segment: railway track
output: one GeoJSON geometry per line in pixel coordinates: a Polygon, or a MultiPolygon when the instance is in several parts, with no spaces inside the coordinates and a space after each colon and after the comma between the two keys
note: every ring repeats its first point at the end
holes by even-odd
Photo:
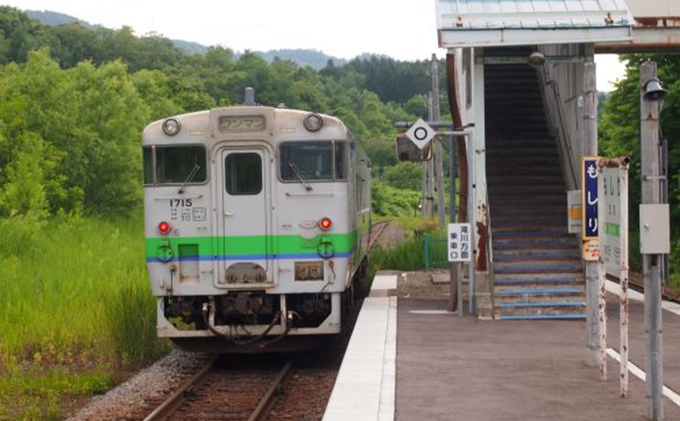
{"type": "Polygon", "coordinates": [[[252,363],[239,366],[224,367],[217,359],[212,359],[177,390],[160,403],[143,420],[148,421],[196,420],[265,421],[293,365],[292,360],[279,364],[255,359],[252,363]]]}
{"type": "MultiPolygon", "coordinates": [[[[639,292],[644,293],[644,279],[641,274],[634,273],[630,273],[629,278],[629,286],[630,288],[639,292]]],[[[662,298],[665,300],[680,303],[680,292],[677,291],[670,287],[664,287],[662,294],[662,298]]],[[[619,281],[617,278],[611,277],[607,278],[618,283],[619,281]]]]}
{"type": "Polygon", "coordinates": [[[373,237],[373,238],[369,239],[368,249],[369,253],[370,251],[374,245],[377,240],[383,232],[389,225],[391,221],[392,220],[381,220],[372,225],[373,230],[377,229],[377,231],[373,237]]]}
{"type": "MultiPolygon", "coordinates": [[[[213,420],[246,421],[283,420],[314,420],[322,417],[352,329],[348,329],[332,349],[296,356],[298,361],[294,364],[292,360],[283,361],[280,357],[264,356],[216,358],[208,360],[205,365],[189,378],[177,389],[166,397],[159,397],[148,400],[143,408],[127,420],[144,421],[213,420]]],[[[368,246],[370,250],[389,225],[390,220],[376,221],[368,246]]],[[[356,316],[355,312],[351,317],[353,326],[356,316]]]]}

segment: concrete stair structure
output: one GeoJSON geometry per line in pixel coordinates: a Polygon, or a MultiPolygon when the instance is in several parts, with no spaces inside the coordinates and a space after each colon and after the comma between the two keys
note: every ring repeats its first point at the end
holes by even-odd
{"type": "MultiPolygon", "coordinates": [[[[542,101],[537,71],[527,65],[515,64],[485,65],[486,143],[487,173],[493,242],[495,318],[507,320],[538,320],[551,319],[584,320],[586,308],[585,285],[578,241],[575,236],[567,233],[567,198],[556,141],[550,132],[542,101]]],[[[517,52],[528,57],[530,50],[517,52]]]]}

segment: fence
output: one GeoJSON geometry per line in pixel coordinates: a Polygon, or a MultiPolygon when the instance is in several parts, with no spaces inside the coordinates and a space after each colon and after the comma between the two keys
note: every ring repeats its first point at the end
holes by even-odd
{"type": "Polygon", "coordinates": [[[440,237],[433,237],[425,235],[423,243],[423,249],[425,269],[427,270],[437,268],[445,269],[449,267],[449,264],[447,256],[447,242],[446,238],[440,237]]]}

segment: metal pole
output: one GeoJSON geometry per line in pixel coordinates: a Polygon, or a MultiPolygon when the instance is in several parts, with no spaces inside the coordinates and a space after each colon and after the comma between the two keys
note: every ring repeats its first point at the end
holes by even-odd
{"type": "MultiPolygon", "coordinates": [[[[443,157],[443,152],[441,142],[435,139],[434,147],[435,146],[437,192],[437,207],[439,224],[439,228],[442,232],[446,228],[446,224],[444,192],[443,157]]],[[[432,54],[432,86],[433,108],[433,119],[437,121],[441,120],[439,86],[439,77],[438,62],[436,54],[432,54]]]]}
{"type": "MultiPolygon", "coordinates": [[[[432,155],[429,161],[425,162],[426,167],[425,184],[425,203],[428,203],[425,207],[425,214],[427,218],[431,218],[434,213],[434,195],[431,189],[434,189],[434,184],[432,178],[434,175],[434,156],[436,151],[434,147],[434,141],[430,143],[430,150],[432,155]]],[[[427,92],[427,120],[434,120],[433,115],[434,115],[432,97],[432,92],[427,92]]]]}
{"type": "MultiPolygon", "coordinates": [[[[458,144],[456,137],[455,136],[451,138],[452,140],[452,145],[451,152],[453,165],[451,169],[452,173],[451,175],[452,185],[451,189],[453,193],[451,202],[454,206],[450,211],[453,219],[460,223],[460,216],[458,210],[458,205],[456,202],[456,183],[459,178],[459,174],[458,155],[459,151],[457,150],[458,144]]],[[[455,264],[455,275],[457,283],[457,306],[458,314],[461,318],[464,314],[463,295],[463,283],[462,264],[455,264]]]]}
{"type": "MultiPolygon", "coordinates": [[[[456,198],[456,187],[455,142],[453,136],[448,137],[450,146],[449,151],[449,158],[450,170],[449,179],[450,183],[449,202],[449,213],[450,223],[456,223],[456,208],[455,204],[456,198]]],[[[449,263],[450,279],[450,292],[448,306],[448,311],[454,312],[457,308],[459,316],[462,316],[462,304],[458,304],[459,296],[459,289],[458,285],[459,279],[457,276],[457,264],[453,262],[449,263]]],[[[460,290],[460,297],[462,297],[462,290],[460,290]]]]}
{"type": "Polygon", "coordinates": [[[475,307],[475,281],[474,277],[475,273],[476,247],[477,242],[475,237],[476,225],[476,217],[475,213],[476,195],[474,188],[475,163],[474,158],[474,141],[473,134],[471,133],[467,138],[468,180],[468,210],[467,222],[469,222],[472,231],[471,236],[471,254],[472,258],[468,268],[469,272],[468,278],[469,306],[469,313],[474,315],[475,307]]]}
{"type": "Polygon", "coordinates": [[[607,381],[607,358],[606,351],[607,347],[606,310],[606,291],[605,287],[606,279],[606,274],[603,250],[605,241],[605,231],[604,222],[606,218],[606,204],[604,169],[601,161],[598,167],[598,227],[600,254],[597,262],[598,288],[599,293],[598,302],[598,326],[599,330],[598,343],[599,352],[598,355],[599,375],[601,380],[607,381]]]}
{"type": "Polygon", "coordinates": [[[421,206],[421,218],[425,218],[427,213],[426,206],[427,208],[426,197],[427,175],[427,165],[426,161],[421,163],[422,175],[422,183],[421,206]]]}
{"type": "MultiPolygon", "coordinates": [[[[432,156],[428,163],[427,197],[428,207],[428,218],[433,218],[435,210],[434,203],[434,163],[436,158],[437,148],[435,147],[436,143],[436,139],[433,139],[430,145],[432,156]]],[[[428,117],[430,120],[434,120],[434,97],[432,92],[428,92],[428,117]]]]}
{"type": "MultiPolygon", "coordinates": [[[[648,417],[655,421],[664,419],[662,398],[663,384],[663,372],[661,290],[660,265],[663,255],[653,254],[643,254],[643,267],[645,294],[645,324],[647,357],[646,366],[646,388],[648,400],[648,417]]],[[[642,89],[640,95],[641,125],[641,160],[642,204],[660,204],[661,193],[657,179],[660,174],[659,137],[659,103],[644,101],[642,89]]],[[[657,66],[655,61],[641,64],[640,71],[640,86],[644,86],[645,82],[657,76],[657,66]]]]}
{"type": "MultiPolygon", "coordinates": [[[[599,279],[598,272],[599,262],[585,261],[585,268],[587,303],[587,344],[588,352],[586,362],[592,366],[598,366],[600,361],[599,338],[600,329],[599,320],[599,279]]],[[[586,63],[584,65],[583,128],[582,132],[584,137],[582,141],[583,151],[587,156],[598,156],[597,119],[596,63],[586,63]]]]}
{"type": "Polygon", "coordinates": [[[629,284],[628,249],[628,165],[619,165],[619,177],[621,181],[620,192],[620,220],[621,224],[620,229],[620,247],[621,251],[620,264],[620,284],[621,288],[620,311],[620,344],[619,348],[621,356],[620,371],[620,387],[621,397],[624,398],[628,395],[628,319],[629,314],[628,289],[629,284]]]}

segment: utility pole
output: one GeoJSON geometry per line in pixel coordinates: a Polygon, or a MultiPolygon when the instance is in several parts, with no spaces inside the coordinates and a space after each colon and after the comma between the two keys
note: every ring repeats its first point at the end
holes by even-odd
{"type": "Polygon", "coordinates": [[[427,193],[426,195],[427,189],[427,162],[423,161],[421,164],[422,174],[422,182],[421,205],[421,218],[425,218],[427,214],[427,199],[426,201],[427,193]]]}
{"type": "MultiPolygon", "coordinates": [[[[588,365],[595,366],[601,365],[600,335],[599,304],[600,287],[599,282],[599,263],[595,261],[585,261],[585,267],[587,302],[587,341],[588,353],[586,361],[588,365]]],[[[596,71],[596,63],[585,63],[584,69],[583,124],[582,152],[587,156],[598,156],[598,137],[596,71]]]]}
{"type": "MultiPolygon", "coordinates": [[[[428,207],[429,202],[428,197],[428,162],[426,161],[421,162],[422,176],[422,183],[421,206],[421,216],[424,220],[429,214],[428,207]]],[[[431,99],[429,93],[427,97],[428,115],[428,120],[432,122],[431,99]]]]}
{"type": "MultiPolygon", "coordinates": [[[[427,162],[428,168],[427,192],[428,214],[428,218],[433,218],[435,209],[434,204],[434,163],[436,151],[436,140],[433,140],[430,146],[432,153],[431,159],[427,162]]],[[[434,121],[434,99],[433,92],[428,92],[428,121],[434,121]]]]}
{"type": "MultiPolygon", "coordinates": [[[[646,366],[646,389],[648,401],[648,417],[655,421],[664,419],[662,398],[663,388],[662,316],[661,303],[661,264],[664,254],[647,254],[643,252],[643,257],[645,324],[647,357],[646,366]]],[[[642,204],[659,204],[662,198],[660,184],[663,178],[660,170],[659,113],[659,102],[644,100],[645,89],[641,89],[640,98],[641,122],[641,172],[642,204]]],[[[641,87],[646,87],[647,82],[657,77],[657,62],[648,62],[642,64],[640,68],[640,77],[641,87]]]]}
{"type": "MultiPolygon", "coordinates": [[[[437,192],[437,207],[440,232],[446,228],[445,213],[444,187],[443,164],[443,153],[441,141],[436,140],[433,143],[435,155],[434,156],[436,168],[437,192]]],[[[439,77],[438,62],[436,54],[432,53],[432,67],[431,71],[432,77],[433,121],[441,121],[439,86],[439,77]]]]}
{"type": "MultiPolygon", "coordinates": [[[[456,142],[453,136],[450,136],[449,160],[450,168],[449,180],[450,184],[449,213],[450,223],[456,223],[456,173],[457,169],[456,160],[456,142]]],[[[460,265],[452,262],[449,263],[450,277],[450,292],[448,306],[448,311],[452,312],[458,309],[459,311],[459,315],[462,316],[462,304],[458,307],[458,276],[462,276],[457,272],[460,265]]],[[[460,293],[462,296],[462,291],[460,293]]]]}

